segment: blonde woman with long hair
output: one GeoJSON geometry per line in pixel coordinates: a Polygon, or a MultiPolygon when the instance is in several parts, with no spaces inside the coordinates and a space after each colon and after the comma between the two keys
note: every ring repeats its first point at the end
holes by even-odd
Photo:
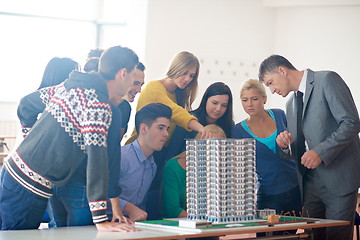
{"type": "MultiPolygon", "coordinates": [[[[276,138],[279,133],[285,130],[287,125],[286,118],[284,111],[280,109],[265,109],[264,105],[266,105],[267,97],[264,85],[256,79],[250,79],[244,83],[240,91],[240,97],[244,111],[248,114],[249,117],[235,125],[232,130],[232,138],[255,138],[256,142],[256,170],[258,179],[257,204],[257,209],[263,209],[268,208],[275,209],[278,214],[288,212],[292,213],[293,211],[297,213],[301,210],[301,202],[298,179],[296,173],[296,168],[294,160],[284,159],[280,154],[280,150],[276,143],[276,138]]],[[[283,234],[276,232],[274,235],[283,234]]]]}
{"type": "MultiPolygon", "coordinates": [[[[191,105],[195,99],[198,86],[198,79],[200,64],[197,58],[191,53],[185,51],[177,54],[171,63],[165,78],[160,80],[150,81],[140,93],[137,105],[136,112],[144,106],[151,103],[161,103],[168,106],[172,109],[172,116],[170,120],[169,136],[162,151],[153,153],[154,158],[157,165],[157,170],[156,175],[153,181],[151,189],[149,193],[147,208],[149,214],[148,219],[160,219],[160,205],[158,205],[160,196],[159,193],[162,177],[164,164],[165,166],[167,148],[169,141],[171,138],[174,130],[177,125],[189,131],[193,130],[199,132],[203,138],[212,136],[203,126],[203,125],[198,122],[196,117],[187,112],[191,110],[191,105]]],[[[128,144],[134,141],[137,135],[135,129],[126,144],[128,144]]]]}

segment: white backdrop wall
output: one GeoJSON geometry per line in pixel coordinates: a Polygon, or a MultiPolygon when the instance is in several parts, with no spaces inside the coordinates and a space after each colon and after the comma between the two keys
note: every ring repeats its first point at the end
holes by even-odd
{"type": "MultiPolygon", "coordinates": [[[[247,116],[242,109],[239,97],[239,90],[242,82],[250,78],[257,78],[258,65],[263,59],[274,53],[284,55],[299,69],[310,68],[314,70],[321,70],[328,69],[336,71],[342,76],[351,89],[358,108],[360,107],[360,85],[357,81],[360,62],[358,58],[360,54],[360,4],[353,1],[320,0],[305,1],[299,6],[298,1],[255,0],[149,0],[148,7],[147,35],[145,56],[146,72],[146,81],[159,79],[164,77],[170,62],[177,53],[184,50],[194,53],[202,62],[199,80],[200,85],[198,97],[192,108],[197,107],[207,86],[216,81],[222,81],[229,85],[232,90],[234,98],[234,114],[236,123],[247,116]]],[[[284,108],[286,100],[279,96],[269,94],[267,108],[273,107],[284,108]]]]}
{"type": "MultiPolygon", "coordinates": [[[[197,108],[204,91],[213,82],[222,81],[229,85],[233,92],[235,123],[246,117],[242,109],[239,98],[239,90],[242,82],[250,78],[257,78],[258,65],[264,58],[274,53],[285,55],[298,69],[310,68],[314,70],[330,69],[338,72],[344,79],[350,87],[359,110],[360,108],[360,86],[358,78],[360,49],[360,2],[356,0],[305,0],[301,1],[293,0],[148,0],[145,55],[145,59],[141,59],[146,65],[146,81],[156,80],[164,77],[171,60],[180,51],[186,50],[194,53],[201,61],[200,85],[197,99],[192,108],[197,108]]],[[[18,121],[16,115],[16,104],[0,103],[0,121],[18,121]]],[[[273,107],[284,108],[286,102],[282,97],[269,94],[267,108],[273,107]]],[[[134,15],[143,13],[133,12],[134,15]]],[[[135,31],[142,31],[138,27],[135,31]]]]}
{"type": "Polygon", "coordinates": [[[276,30],[274,51],[288,57],[293,64],[300,69],[310,68],[313,70],[333,70],[340,74],[351,89],[358,110],[360,110],[360,89],[359,76],[360,62],[359,58],[360,54],[360,0],[357,6],[349,5],[345,6],[341,5],[319,6],[287,7],[281,7],[277,9],[276,20],[276,30]]]}
{"type": "Polygon", "coordinates": [[[234,100],[236,121],[244,117],[239,98],[239,91],[242,81],[257,77],[257,68],[260,60],[259,56],[271,52],[274,45],[274,37],[273,28],[276,18],[274,9],[262,8],[261,1],[245,0],[228,0],[224,1],[214,0],[149,0],[148,7],[147,35],[145,57],[147,68],[146,77],[147,81],[165,77],[168,66],[175,55],[181,51],[189,51],[195,54],[201,62],[199,81],[199,88],[198,97],[192,108],[197,107],[206,88],[212,83],[218,81],[223,81],[232,89],[234,100]]]}

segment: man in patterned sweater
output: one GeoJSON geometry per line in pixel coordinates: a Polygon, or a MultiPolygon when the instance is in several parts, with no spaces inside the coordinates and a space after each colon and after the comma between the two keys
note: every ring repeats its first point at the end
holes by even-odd
{"type": "MultiPolygon", "coordinates": [[[[124,231],[133,230],[130,226],[115,222],[109,222],[106,213],[106,201],[108,186],[108,174],[107,137],[112,115],[109,99],[113,102],[122,97],[134,80],[134,69],[138,63],[138,56],[130,49],[117,46],[105,51],[100,60],[98,73],[88,73],[73,72],[65,82],[59,85],[38,90],[35,94],[34,99],[42,99],[46,106],[44,111],[15,152],[10,155],[5,162],[0,177],[0,218],[1,230],[30,229],[38,228],[47,205],[47,200],[52,194],[52,186],[63,186],[87,156],[87,195],[94,222],[99,231],[124,231]]],[[[119,220],[123,221],[121,210],[118,206],[117,215],[119,220]]],[[[111,198],[111,203],[115,205],[119,202],[118,198],[111,198]]]]}

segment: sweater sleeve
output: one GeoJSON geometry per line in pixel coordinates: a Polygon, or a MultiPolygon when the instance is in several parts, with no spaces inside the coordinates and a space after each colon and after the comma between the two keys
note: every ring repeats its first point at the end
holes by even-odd
{"type": "MultiPolygon", "coordinates": [[[[17,110],[17,114],[22,128],[23,137],[26,137],[28,133],[31,129],[37,120],[39,114],[43,112],[51,97],[55,91],[58,86],[53,86],[51,87],[43,88],[34,92],[29,94],[21,99],[17,110]]],[[[61,86],[63,85],[58,85],[61,86]]]]}
{"type": "MultiPolygon", "coordinates": [[[[172,114],[170,127],[169,134],[169,139],[170,139],[175,128],[175,125],[178,125],[188,131],[192,131],[188,127],[189,122],[194,119],[197,120],[197,118],[189,113],[182,107],[177,104],[175,95],[168,94],[163,84],[159,81],[150,81],[146,86],[141,92],[139,97],[137,106],[136,111],[138,111],[143,107],[151,103],[161,103],[168,106],[172,109],[172,114]]],[[[134,130],[131,136],[126,143],[127,145],[135,140],[137,135],[135,129],[134,130]]]]}
{"type": "Polygon", "coordinates": [[[87,108],[84,114],[84,120],[82,130],[84,133],[84,140],[88,157],[86,183],[86,187],[90,210],[95,224],[109,221],[106,213],[107,205],[107,198],[109,181],[108,160],[107,137],[108,131],[111,121],[112,112],[109,104],[104,102],[98,102],[96,103],[92,103],[93,108],[87,108]]]}
{"type": "Polygon", "coordinates": [[[147,104],[152,103],[162,103],[168,106],[172,109],[172,119],[176,124],[185,129],[189,131],[188,124],[192,119],[198,119],[192,115],[182,107],[177,104],[175,99],[172,99],[169,97],[165,88],[160,81],[153,81],[153,84],[149,84],[144,90],[141,94],[139,98],[139,102],[137,107],[137,111],[147,104]]]}
{"type": "MultiPolygon", "coordinates": [[[[179,185],[179,181],[177,178],[178,174],[176,174],[176,169],[175,171],[174,166],[170,161],[165,165],[164,169],[163,182],[163,217],[172,218],[177,218],[182,211],[183,210],[184,210],[180,205],[180,198],[179,185]]],[[[174,159],[172,161],[176,160],[178,159],[174,159]]]]}

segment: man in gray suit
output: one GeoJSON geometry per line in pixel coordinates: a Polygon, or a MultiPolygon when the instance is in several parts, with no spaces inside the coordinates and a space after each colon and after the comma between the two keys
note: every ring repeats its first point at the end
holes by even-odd
{"type": "Polygon", "coordinates": [[[297,161],[297,169],[302,192],[304,211],[303,216],[350,221],[350,226],[323,228],[319,229],[314,232],[315,239],[352,239],[357,193],[360,183],[360,144],[359,137],[360,125],[359,116],[351,92],[343,80],[337,73],[330,71],[319,71],[315,72],[309,69],[302,71],[297,70],[286,58],[278,55],[272,55],[261,63],[259,71],[259,80],[269,87],[272,93],[276,93],[284,97],[293,91],[286,106],[288,130],[279,134],[276,141],[283,151],[283,154],[291,154],[297,161]]]}

